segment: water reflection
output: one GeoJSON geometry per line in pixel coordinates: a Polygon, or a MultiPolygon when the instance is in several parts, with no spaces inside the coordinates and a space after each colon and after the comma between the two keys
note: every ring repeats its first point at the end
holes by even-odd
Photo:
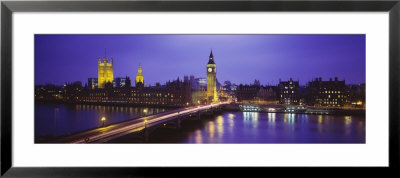
{"type": "Polygon", "coordinates": [[[322,115],[318,115],[318,124],[321,125],[322,123],[322,115]]]}
{"type": "Polygon", "coordinates": [[[350,126],[350,125],[352,121],[352,117],[350,116],[346,116],[344,117],[345,119],[345,124],[346,126],[350,126]]]}
{"type": "Polygon", "coordinates": [[[365,143],[365,117],[352,116],[343,123],[343,116],[317,115],[269,113],[245,112],[233,112],[221,114],[215,117],[214,121],[208,121],[205,127],[188,134],[190,135],[182,141],[185,143],[199,143],[200,137],[202,143],[365,143]]]}
{"type": "Polygon", "coordinates": [[[276,115],[276,113],[268,113],[268,122],[271,123],[275,123],[276,115]]]}
{"type": "Polygon", "coordinates": [[[196,130],[195,134],[196,132],[195,136],[196,134],[195,139],[195,143],[203,143],[202,134],[201,135],[201,130],[196,130]]]}
{"type": "Polygon", "coordinates": [[[222,116],[218,116],[216,120],[217,128],[218,135],[222,135],[224,131],[224,118],[222,116]]]}
{"type": "Polygon", "coordinates": [[[294,117],[295,119],[295,114],[294,113],[290,113],[289,115],[288,113],[288,122],[289,124],[293,124],[295,120],[294,117]]]}
{"type": "Polygon", "coordinates": [[[209,121],[211,122],[208,122],[209,134],[209,136],[212,140],[215,136],[215,126],[213,121],[209,121]]]}
{"type": "Polygon", "coordinates": [[[243,115],[244,121],[248,123],[249,125],[250,123],[252,127],[256,128],[258,126],[259,114],[258,112],[243,112],[243,115]]]}
{"type": "Polygon", "coordinates": [[[147,115],[166,111],[167,109],[159,108],[116,106],[83,105],[50,104],[35,104],[35,136],[47,136],[49,135],[58,136],[94,128],[101,127],[103,123],[102,118],[107,118],[104,122],[105,126],[118,122],[120,122],[144,116],[143,109],[148,109],[147,115]]]}
{"type": "Polygon", "coordinates": [[[344,120],[346,127],[346,134],[350,134],[351,132],[352,117],[350,116],[346,116],[345,115],[344,120]]]}
{"type": "Polygon", "coordinates": [[[235,115],[230,113],[228,116],[229,130],[230,134],[232,134],[234,130],[235,122],[234,117],[235,119],[235,115]]]}

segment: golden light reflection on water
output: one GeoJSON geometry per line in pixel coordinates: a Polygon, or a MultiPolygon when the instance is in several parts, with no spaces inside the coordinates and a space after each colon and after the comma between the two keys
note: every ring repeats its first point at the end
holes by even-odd
{"type": "Polygon", "coordinates": [[[322,124],[322,115],[319,115],[318,118],[318,124],[322,124]]]}
{"type": "Polygon", "coordinates": [[[288,119],[288,114],[286,112],[284,115],[284,123],[287,123],[288,119]]]}
{"type": "Polygon", "coordinates": [[[346,126],[350,126],[350,125],[352,122],[352,117],[350,116],[345,116],[345,124],[346,126]]]}
{"type": "Polygon", "coordinates": [[[318,132],[321,132],[319,133],[323,132],[322,119],[322,115],[318,115],[318,132]]]}
{"type": "Polygon", "coordinates": [[[195,143],[203,143],[203,137],[202,139],[201,129],[200,131],[199,129],[195,131],[195,143]]]}
{"type": "Polygon", "coordinates": [[[214,122],[210,121],[209,123],[208,121],[209,135],[212,140],[213,139],[215,135],[215,127],[214,122]]]}
{"type": "Polygon", "coordinates": [[[235,132],[234,131],[234,117],[235,115],[230,113],[228,116],[229,131],[231,133],[235,132]]]}
{"type": "Polygon", "coordinates": [[[258,126],[259,117],[259,113],[258,112],[254,112],[252,113],[253,123],[253,128],[257,128],[258,126]]]}
{"type": "Polygon", "coordinates": [[[346,116],[344,117],[345,127],[346,125],[345,134],[347,135],[351,134],[351,129],[352,117],[350,116],[346,116]]]}
{"type": "Polygon", "coordinates": [[[222,116],[218,116],[216,120],[217,127],[217,131],[218,135],[222,135],[224,131],[224,125],[223,127],[224,119],[222,116]]]}

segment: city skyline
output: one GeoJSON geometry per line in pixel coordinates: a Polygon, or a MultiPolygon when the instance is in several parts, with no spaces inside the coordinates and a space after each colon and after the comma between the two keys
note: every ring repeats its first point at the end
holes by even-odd
{"type": "Polygon", "coordinates": [[[97,77],[97,57],[103,58],[106,54],[107,58],[114,58],[114,78],[127,76],[134,80],[140,62],[142,66],[145,84],[153,85],[158,82],[162,84],[170,80],[174,80],[178,77],[182,79],[184,75],[193,75],[197,78],[206,78],[206,70],[204,66],[208,61],[208,56],[212,48],[218,69],[217,78],[221,84],[227,80],[237,84],[252,84],[256,78],[263,85],[275,85],[279,83],[279,79],[286,80],[290,78],[300,81],[300,85],[304,85],[315,78],[321,77],[325,80],[336,77],[350,84],[356,84],[365,83],[365,35],[35,35],[35,85],[50,83],[60,85],[70,82],[79,81],[87,84],[87,79],[97,77]]]}

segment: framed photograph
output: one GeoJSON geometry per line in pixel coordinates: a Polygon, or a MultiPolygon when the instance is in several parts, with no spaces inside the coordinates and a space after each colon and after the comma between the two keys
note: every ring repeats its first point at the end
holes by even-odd
{"type": "Polygon", "coordinates": [[[194,168],[281,167],[289,168],[300,167],[337,167],[378,168],[382,171],[393,170],[399,166],[398,110],[399,92],[399,31],[400,9],[398,1],[199,1],[6,1],[1,3],[1,174],[5,176],[70,176],[85,177],[164,176],[175,173],[181,167],[199,172],[194,168]]]}

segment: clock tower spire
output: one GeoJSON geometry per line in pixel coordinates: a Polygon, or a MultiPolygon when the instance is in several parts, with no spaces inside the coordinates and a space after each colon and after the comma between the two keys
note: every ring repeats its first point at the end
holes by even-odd
{"type": "Polygon", "coordinates": [[[218,97],[216,89],[216,66],[213,54],[211,49],[210,57],[209,55],[209,60],[207,66],[207,98],[209,102],[216,102],[218,101],[218,97]]]}
{"type": "Polygon", "coordinates": [[[141,65],[139,62],[139,66],[136,78],[136,87],[144,87],[144,81],[142,71],[141,65]]]}

